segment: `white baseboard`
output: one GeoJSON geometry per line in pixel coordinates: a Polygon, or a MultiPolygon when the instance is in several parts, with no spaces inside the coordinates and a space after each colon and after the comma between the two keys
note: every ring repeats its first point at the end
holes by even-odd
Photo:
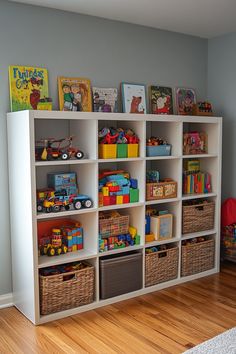
{"type": "Polygon", "coordinates": [[[7,294],[1,295],[0,296],[0,309],[13,306],[13,297],[12,293],[7,294]]]}

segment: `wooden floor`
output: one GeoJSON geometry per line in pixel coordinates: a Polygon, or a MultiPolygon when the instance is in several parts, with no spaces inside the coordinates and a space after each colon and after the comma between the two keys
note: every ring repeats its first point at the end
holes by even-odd
{"type": "Polygon", "coordinates": [[[25,353],[97,353],[101,354],[124,353],[172,353],[181,353],[190,348],[231,328],[236,326],[236,264],[231,264],[224,265],[221,273],[202,279],[119,303],[37,327],[34,326],[14,308],[0,309],[0,353],[25,353]]]}

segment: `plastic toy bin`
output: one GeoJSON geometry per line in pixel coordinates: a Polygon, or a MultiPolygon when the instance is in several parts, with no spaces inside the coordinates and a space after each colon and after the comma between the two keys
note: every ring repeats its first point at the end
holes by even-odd
{"type": "Polygon", "coordinates": [[[171,145],[169,144],[165,144],[167,145],[150,146],[146,146],[146,155],[147,157],[160,156],[169,156],[171,153],[171,145]]]}
{"type": "Polygon", "coordinates": [[[139,144],[128,144],[128,155],[127,153],[128,158],[137,157],[138,157],[139,153],[139,144]]]}
{"type": "Polygon", "coordinates": [[[128,144],[117,144],[117,158],[127,158],[128,150],[128,144]]]}
{"type": "Polygon", "coordinates": [[[129,253],[109,256],[100,258],[100,299],[105,299],[109,298],[134,291],[142,288],[142,253],[136,252],[127,252],[129,253]]]}
{"type": "Polygon", "coordinates": [[[115,144],[99,144],[99,158],[104,159],[109,159],[116,158],[117,156],[117,145],[115,144]]]}

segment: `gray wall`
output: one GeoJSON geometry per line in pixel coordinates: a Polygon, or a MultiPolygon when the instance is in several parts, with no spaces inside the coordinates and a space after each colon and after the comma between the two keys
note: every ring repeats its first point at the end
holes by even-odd
{"type": "Polygon", "coordinates": [[[216,114],[223,116],[223,143],[222,176],[222,198],[224,199],[228,197],[236,197],[236,165],[235,161],[236,141],[236,112],[235,108],[236,96],[236,33],[234,33],[209,40],[208,45],[208,94],[209,100],[213,103],[216,114]]]}
{"type": "MultiPolygon", "coordinates": [[[[6,113],[9,109],[8,74],[8,68],[10,64],[43,66],[48,68],[50,94],[54,102],[54,109],[57,109],[57,92],[56,79],[58,75],[77,76],[83,76],[91,79],[93,85],[118,87],[121,81],[169,85],[173,87],[182,86],[195,88],[199,99],[206,98],[207,76],[207,40],[189,36],[123,23],[42,8],[12,3],[0,0],[0,44],[1,52],[0,59],[1,87],[0,101],[1,167],[0,181],[1,189],[0,221],[1,229],[0,266],[0,295],[11,291],[11,269],[9,223],[8,181],[7,170],[6,127],[6,113]]],[[[24,193],[24,186],[19,186],[22,190],[24,193]]],[[[18,152],[20,158],[20,146],[18,152]]]]}

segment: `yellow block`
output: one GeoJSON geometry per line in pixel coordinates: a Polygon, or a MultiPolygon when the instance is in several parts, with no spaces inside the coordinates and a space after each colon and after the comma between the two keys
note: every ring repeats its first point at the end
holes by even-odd
{"type": "Polygon", "coordinates": [[[77,245],[73,245],[72,248],[72,252],[77,251],[77,245]]]}
{"type": "Polygon", "coordinates": [[[128,230],[132,237],[133,238],[136,236],[137,232],[137,228],[133,227],[134,226],[129,226],[129,230],[128,230]]]}
{"type": "Polygon", "coordinates": [[[120,196],[116,196],[116,204],[123,204],[123,197],[121,194],[120,196]]]}
{"type": "Polygon", "coordinates": [[[145,236],[145,242],[152,242],[156,239],[155,238],[154,234],[148,234],[146,235],[145,236]]]}
{"type": "Polygon", "coordinates": [[[102,207],[103,205],[103,196],[102,192],[99,192],[99,207],[102,207]]]}
{"type": "Polygon", "coordinates": [[[102,187],[102,192],[103,196],[109,196],[109,188],[107,187],[102,187]]]}
{"type": "Polygon", "coordinates": [[[104,159],[109,159],[116,158],[117,156],[117,145],[115,144],[99,144],[99,158],[104,159]]]}
{"type": "Polygon", "coordinates": [[[139,144],[128,144],[128,158],[134,157],[138,157],[139,144]]]}

